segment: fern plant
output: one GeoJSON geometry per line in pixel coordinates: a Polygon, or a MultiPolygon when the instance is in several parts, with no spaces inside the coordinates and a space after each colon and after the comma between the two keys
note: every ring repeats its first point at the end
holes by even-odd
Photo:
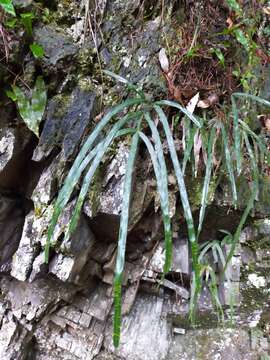
{"type": "Polygon", "coordinates": [[[69,238],[76,228],[84,201],[96,170],[109,147],[116,138],[123,136],[131,136],[131,143],[124,181],[124,189],[118,241],[118,249],[114,282],[114,333],[113,337],[115,346],[119,346],[121,317],[121,291],[122,277],[125,261],[125,254],[132,186],[132,177],[138,148],[139,140],[143,142],[148,150],[152,161],[157,183],[164,226],[166,257],[165,255],[164,275],[170,270],[172,258],[172,246],[171,225],[169,213],[167,170],[159,132],[151,116],[153,111],[157,114],[164,130],[177,180],[192,249],[195,279],[199,280],[197,241],[192,213],[180,164],[176,151],[168,120],[162,108],[168,106],[178,109],[192,121],[197,128],[201,127],[201,122],[178,103],[170,101],[152,101],[147,99],[144,94],[133,85],[121,77],[107,71],[107,74],[126,84],[129,88],[135,92],[135,97],[126,100],[112,109],[105,115],[85,142],[73,164],[55,203],[54,211],[48,232],[45,254],[46,262],[48,262],[50,242],[59,217],[69,200],[75,186],[83,176],[82,185],[72,217],[65,237],[69,238]],[[118,117],[105,139],[94,145],[97,138],[108,123],[116,116],[118,117]],[[143,131],[146,127],[150,128],[154,144],[153,145],[143,131]],[[123,111],[127,111],[127,115],[123,115],[123,111]],[[129,127],[132,122],[133,127],[129,127]]]}
{"type": "MultiPolygon", "coordinates": [[[[164,156],[160,131],[153,120],[153,116],[157,116],[163,128],[176,177],[184,215],[186,221],[191,250],[193,272],[192,291],[190,305],[190,319],[194,322],[197,301],[200,293],[202,271],[206,271],[213,280],[215,275],[208,269],[203,269],[199,261],[200,250],[198,240],[202,227],[208,200],[209,187],[213,167],[212,160],[214,146],[218,132],[217,126],[212,126],[209,132],[203,120],[196,117],[182,106],[175,102],[166,100],[156,101],[148,99],[143,92],[125,79],[106,70],[106,74],[125,84],[135,95],[112,108],[100,121],[84,143],[75,160],[68,174],[55,202],[53,215],[48,231],[45,253],[45,259],[48,263],[50,243],[59,217],[67,204],[76,185],[82,178],[82,184],[71,220],[65,236],[69,238],[76,228],[84,201],[96,170],[113,141],[122,136],[128,136],[131,140],[129,155],[126,165],[118,241],[118,247],[114,281],[114,330],[113,337],[114,345],[118,347],[120,340],[122,275],[124,270],[126,243],[128,230],[129,210],[131,201],[132,181],[138,147],[140,140],[148,150],[152,163],[157,183],[164,228],[165,252],[164,275],[170,271],[172,259],[172,246],[171,223],[169,213],[168,186],[168,175],[164,156]],[[195,230],[193,217],[184,178],[185,167],[190,159],[191,151],[194,145],[194,132],[207,130],[207,157],[198,230],[195,230]],[[186,147],[181,166],[176,150],[173,137],[167,116],[163,109],[165,107],[173,107],[185,116],[184,120],[187,127],[186,136],[186,147]],[[99,135],[114,118],[114,123],[103,139],[96,144],[99,135]],[[151,130],[151,139],[146,135],[147,130],[151,130]]],[[[234,123],[235,150],[238,166],[241,166],[241,151],[239,145],[241,141],[242,132],[245,139],[247,133],[258,142],[261,150],[265,153],[265,146],[246,124],[239,119],[236,103],[233,103],[234,123]]],[[[234,194],[236,190],[234,183],[234,167],[235,160],[232,155],[232,150],[229,146],[229,132],[222,123],[221,130],[223,141],[223,154],[234,194]]],[[[253,204],[252,200],[243,217],[244,222],[253,204]]],[[[253,100],[262,102],[262,100],[252,97],[253,100]]],[[[254,153],[250,147],[250,157],[254,153]]],[[[239,234],[239,230],[235,237],[235,242],[239,234]]],[[[237,94],[233,96],[243,96],[243,94],[237,94]]]]}

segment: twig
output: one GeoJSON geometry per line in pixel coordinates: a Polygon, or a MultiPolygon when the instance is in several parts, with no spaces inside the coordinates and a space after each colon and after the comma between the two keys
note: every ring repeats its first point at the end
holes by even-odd
{"type": "Polygon", "coordinates": [[[14,76],[15,76],[15,78],[14,83],[15,83],[17,79],[30,91],[31,91],[31,89],[29,85],[17,74],[15,73],[5,65],[1,63],[1,61],[4,59],[0,59],[0,64],[3,68],[5,68],[8,72],[14,76]]]}

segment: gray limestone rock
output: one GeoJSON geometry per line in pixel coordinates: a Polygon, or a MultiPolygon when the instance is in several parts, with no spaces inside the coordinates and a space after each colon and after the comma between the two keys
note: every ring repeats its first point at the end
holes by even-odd
{"type": "Polygon", "coordinates": [[[0,240],[0,266],[1,266],[10,261],[13,255],[17,249],[19,245],[21,235],[23,226],[24,218],[23,204],[19,199],[13,198],[8,197],[0,194],[0,231],[1,235],[0,240]]]}
{"type": "Polygon", "coordinates": [[[31,132],[24,127],[18,127],[14,128],[10,127],[4,127],[0,129],[0,188],[6,189],[21,188],[24,179],[22,179],[21,174],[25,174],[26,163],[29,157],[29,147],[33,138],[31,132]]]}
{"type": "Polygon", "coordinates": [[[169,324],[166,319],[162,317],[163,299],[152,295],[139,294],[130,313],[130,314],[124,317],[122,323],[121,345],[117,350],[113,348],[111,336],[112,327],[108,326],[106,334],[105,344],[105,348],[107,351],[115,354],[126,360],[160,360],[165,359],[170,346],[171,336],[171,329],[169,324]]]}
{"type": "Polygon", "coordinates": [[[19,320],[22,316],[26,316],[29,321],[40,319],[46,312],[46,314],[54,309],[59,302],[69,302],[72,298],[77,289],[76,287],[70,284],[64,284],[56,279],[39,279],[32,283],[22,282],[13,278],[3,277],[1,280],[1,287],[4,291],[6,300],[10,301],[12,309],[15,312],[20,313],[19,320]]]}
{"type": "Polygon", "coordinates": [[[34,33],[34,40],[43,47],[45,54],[43,58],[44,64],[51,67],[55,67],[59,66],[59,62],[74,57],[74,56],[78,50],[76,46],[73,43],[72,38],[68,37],[60,28],[45,25],[38,28],[35,28],[34,33]]]}
{"type": "Polygon", "coordinates": [[[97,99],[95,94],[91,91],[83,90],[79,87],[75,88],[70,96],[57,95],[48,102],[47,114],[44,126],[40,138],[39,143],[34,152],[32,160],[39,161],[45,158],[50,154],[52,150],[59,147],[63,149],[63,154],[66,161],[71,156],[72,156],[80,143],[85,132],[94,116],[97,109],[97,99]]]}
{"type": "Polygon", "coordinates": [[[107,169],[106,172],[103,185],[105,190],[101,194],[99,211],[105,213],[115,215],[119,215],[121,211],[122,203],[123,189],[124,177],[126,169],[126,165],[129,153],[129,147],[127,143],[120,143],[116,155],[112,160],[107,169]]]}
{"type": "Polygon", "coordinates": [[[191,270],[190,257],[188,239],[184,239],[177,238],[173,239],[173,261],[171,271],[176,273],[180,273],[184,274],[189,275],[191,270]]]}
{"type": "Polygon", "coordinates": [[[28,277],[32,268],[32,264],[38,252],[40,246],[39,243],[39,234],[38,227],[35,221],[35,215],[33,210],[26,216],[25,220],[21,238],[20,237],[19,246],[16,252],[13,257],[11,275],[17,279],[21,281],[25,281],[28,277]]]}
{"type": "MultiPolygon", "coordinates": [[[[80,276],[83,269],[88,260],[90,252],[95,241],[95,238],[85,218],[82,215],[77,228],[72,236],[68,239],[61,241],[61,236],[67,229],[74,207],[74,201],[66,206],[61,216],[57,225],[51,242],[52,246],[58,244],[58,248],[49,265],[49,271],[54,274],[63,281],[80,282],[80,276]]],[[[50,205],[44,208],[43,213],[39,214],[34,211],[30,212],[26,217],[23,231],[19,246],[13,258],[11,275],[19,280],[24,281],[28,279],[31,273],[31,280],[41,275],[37,271],[45,272],[45,257],[43,257],[43,263],[39,255],[46,242],[48,227],[51,219],[54,206],[50,205]],[[38,256],[40,258],[35,261],[38,256]]],[[[83,278],[86,275],[82,274],[83,278]]]]}
{"type": "Polygon", "coordinates": [[[244,265],[255,263],[256,259],[255,252],[251,249],[249,247],[241,245],[241,260],[244,265]]]}
{"type": "Polygon", "coordinates": [[[170,348],[168,356],[164,359],[169,360],[233,360],[258,360],[258,355],[250,349],[250,340],[248,332],[244,330],[216,328],[218,329],[200,330],[193,330],[187,331],[185,335],[176,335],[170,348]]]}
{"type": "MultiPolygon", "coordinates": [[[[88,225],[84,217],[81,217],[77,228],[72,236],[67,240],[63,241],[60,248],[60,252],[56,254],[50,263],[49,270],[50,272],[55,274],[57,277],[63,281],[67,281],[76,283],[80,283],[80,279],[82,271],[87,262],[89,258],[90,253],[95,242],[95,238],[88,225]]],[[[83,276],[86,274],[82,274],[83,276]]]]}
{"type": "Polygon", "coordinates": [[[55,158],[50,165],[43,170],[35,187],[31,194],[31,198],[34,204],[35,209],[39,212],[43,211],[42,207],[49,205],[58,192],[59,183],[62,179],[65,173],[66,167],[66,163],[63,151],[61,151],[55,158]]]}
{"type": "Polygon", "coordinates": [[[33,352],[31,348],[33,345],[33,334],[24,327],[15,319],[13,317],[11,313],[9,313],[9,316],[6,316],[2,323],[0,331],[0,358],[7,360],[28,360],[33,352]]]}
{"type": "Polygon", "coordinates": [[[11,129],[5,128],[7,129],[1,129],[0,151],[0,171],[2,171],[11,159],[14,153],[15,148],[16,138],[14,133],[15,132],[11,129]]]}

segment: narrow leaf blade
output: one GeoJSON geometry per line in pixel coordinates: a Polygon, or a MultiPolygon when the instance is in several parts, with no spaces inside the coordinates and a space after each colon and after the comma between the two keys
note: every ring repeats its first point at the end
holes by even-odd
{"type": "Polygon", "coordinates": [[[118,347],[120,342],[121,318],[121,300],[122,274],[124,269],[125,259],[126,242],[128,229],[129,211],[131,197],[132,181],[132,175],[135,163],[139,139],[138,131],[133,136],[126,168],[124,183],[124,187],[122,205],[122,209],[120,221],[120,225],[118,241],[118,247],[116,263],[114,282],[114,306],[113,329],[113,342],[115,347],[118,347]]]}

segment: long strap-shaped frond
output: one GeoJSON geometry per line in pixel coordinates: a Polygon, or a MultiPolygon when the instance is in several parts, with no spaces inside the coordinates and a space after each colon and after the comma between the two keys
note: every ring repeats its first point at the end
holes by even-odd
{"type": "Polygon", "coordinates": [[[270,165],[270,153],[267,147],[267,146],[257,134],[252,131],[248,125],[243,121],[239,119],[239,122],[242,127],[242,129],[246,132],[255,140],[259,147],[262,154],[265,155],[267,163],[270,165]]]}
{"type": "Polygon", "coordinates": [[[50,243],[53,236],[54,230],[57,223],[58,219],[69,200],[75,186],[79,180],[81,175],[83,171],[88,165],[91,161],[96,155],[99,150],[102,146],[102,143],[99,143],[95,148],[90,151],[78,168],[77,174],[75,172],[73,177],[72,182],[69,182],[68,186],[63,187],[60,192],[54,206],[54,210],[53,214],[48,230],[45,248],[45,261],[47,264],[49,257],[49,253],[50,243]]]}
{"type": "Polygon", "coordinates": [[[164,129],[168,144],[169,149],[177,180],[181,199],[182,204],[185,218],[187,223],[190,243],[196,242],[196,238],[193,218],[191,209],[186,188],[181,168],[176,151],[174,142],[167,118],[161,107],[156,105],[154,107],[159,117],[164,129]]]}
{"type": "Polygon", "coordinates": [[[87,166],[95,155],[97,150],[91,152],[92,147],[95,141],[105,126],[109,123],[113,116],[114,116],[128,107],[141,104],[144,102],[142,99],[136,98],[132,98],[134,99],[129,99],[120,104],[121,105],[116,106],[107,113],[98,124],[88,138],[82,147],[73,164],[66,178],[63,186],[59,194],[55,204],[52,219],[48,230],[45,251],[45,261],[48,262],[49,254],[49,248],[51,239],[56,225],[59,217],[68,201],[71,195],[73,190],[79,179],[83,171],[87,166]],[[86,155],[90,152],[89,156],[86,155]]]}
{"type": "Polygon", "coordinates": [[[85,176],[76,204],[75,208],[73,212],[72,217],[70,221],[68,230],[66,234],[66,238],[67,240],[75,230],[77,226],[79,219],[82,207],[90,185],[96,170],[98,167],[102,159],[108,148],[112,142],[118,135],[120,130],[126,123],[132,119],[137,118],[141,115],[141,112],[133,112],[135,113],[128,114],[123,118],[116,123],[111,130],[103,142],[101,147],[92,162],[90,167],[85,176]]]}
{"type": "Polygon", "coordinates": [[[128,228],[129,212],[131,196],[132,184],[132,174],[134,169],[139,139],[139,135],[137,131],[133,136],[128,159],[126,167],[126,171],[124,180],[124,184],[121,215],[118,242],[118,247],[116,264],[114,282],[114,307],[113,330],[113,342],[115,347],[119,346],[120,339],[121,317],[121,305],[122,283],[122,274],[124,269],[125,259],[126,243],[128,228]]]}
{"type": "Polygon", "coordinates": [[[221,125],[221,130],[223,141],[224,150],[225,156],[225,160],[227,169],[229,176],[229,178],[231,185],[232,192],[234,205],[236,208],[237,204],[237,192],[235,180],[233,164],[231,156],[231,152],[228,141],[226,130],[222,122],[221,125]]]}
{"type": "Polygon", "coordinates": [[[242,157],[241,152],[241,135],[239,127],[239,111],[237,107],[236,100],[237,99],[241,98],[251,100],[259,103],[266,106],[270,107],[270,103],[269,101],[253,95],[244,93],[233,93],[231,97],[232,108],[234,124],[233,128],[234,136],[234,146],[236,158],[237,169],[237,173],[240,174],[241,170],[242,157]]]}
{"type": "Polygon", "coordinates": [[[144,142],[147,148],[150,155],[152,161],[157,182],[158,193],[159,193],[163,220],[165,241],[165,254],[164,275],[170,271],[172,259],[172,240],[171,225],[169,213],[168,183],[167,180],[167,171],[161,143],[157,136],[159,137],[157,130],[148,113],[145,116],[149,125],[152,130],[152,134],[156,145],[156,153],[154,148],[148,138],[144,134],[140,132],[140,137],[144,142]]]}
{"type": "Polygon", "coordinates": [[[162,100],[157,102],[156,103],[157,106],[161,106],[165,105],[179,109],[179,110],[187,116],[190,120],[194,122],[197,127],[201,128],[202,126],[201,122],[191,113],[184,107],[182,106],[178,103],[173,101],[166,100],[162,100]]]}
{"type": "Polygon", "coordinates": [[[212,156],[214,139],[216,130],[213,126],[210,133],[210,136],[208,142],[207,161],[205,175],[203,188],[201,201],[201,205],[199,217],[199,223],[198,227],[197,236],[198,238],[202,229],[203,219],[204,221],[205,212],[207,205],[209,189],[209,183],[210,185],[212,167],[213,161],[212,156]]]}
{"type": "Polygon", "coordinates": [[[186,142],[186,146],[184,151],[184,155],[182,165],[182,169],[183,175],[185,174],[186,166],[188,161],[190,160],[192,149],[194,145],[194,141],[195,135],[197,128],[193,127],[191,127],[188,136],[188,141],[186,142]]]}
{"type": "Polygon", "coordinates": [[[169,202],[167,170],[165,158],[163,153],[163,149],[159,133],[156,126],[151,118],[149,113],[146,113],[145,116],[147,122],[152,132],[152,134],[155,144],[158,161],[160,166],[161,178],[160,183],[162,191],[160,191],[160,196],[162,196],[162,205],[161,203],[163,214],[163,218],[165,237],[165,243],[166,255],[164,267],[164,273],[166,273],[170,270],[171,266],[172,258],[172,238],[171,225],[169,213],[169,202]]]}
{"type": "Polygon", "coordinates": [[[194,280],[192,288],[192,298],[190,304],[190,319],[194,323],[196,306],[201,284],[200,277],[200,266],[198,262],[199,249],[197,241],[192,213],[184,180],[181,168],[176,151],[173,138],[166,115],[161,108],[157,105],[155,105],[154,108],[158,115],[163,126],[164,130],[167,140],[170,153],[176,176],[178,184],[184,215],[187,225],[188,230],[188,234],[191,245],[191,249],[192,261],[194,273],[194,280]]]}
{"type": "Polygon", "coordinates": [[[108,70],[103,70],[104,73],[109,76],[113,78],[119,82],[125,84],[129,90],[136,92],[142,99],[145,99],[145,95],[143,91],[137,86],[132,83],[126,79],[119,75],[112,72],[108,70]]]}
{"type": "Polygon", "coordinates": [[[70,170],[68,175],[65,180],[63,187],[59,195],[59,202],[65,197],[65,188],[70,186],[73,182],[74,176],[77,172],[80,165],[83,161],[88,152],[90,151],[95,141],[100,134],[104,127],[110,122],[113,117],[126,108],[135,105],[143,104],[143,100],[138,98],[133,99],[129,99],[120,104],[116,106],[107,113],[98,124],[88,138],[82,147],[75,160],[70,170]]]}
{"type": "Polygon", "coordinates": [[[234,147],[236,159],[237,170],[237,174],[239,175],[241,171],[242,157],[241,147],[240,143],[241,141],[239,125],[239,113],[234,96],[231,96],[232,109],[233,115],[233,125],[234,143],[234,147]]]}
{"type": "Polygon", "coordinates": [[[237,92],[232,94],[232,97],[239,98],[244,98],[249,99],[253,101],[257,102],[263,105],[270,107],[270,101],[267,100],[251,94],[243,93],[239,93],[237,92]]]}
{"type": "Polygon", "coordinates": [[[254,206],[254,202],[256,198],[258,191],[259,184],[257,163],[256,162],[254,154],[250,144],[249,141],[247,134],[244,132],[243,134],[245,141],[249,154],[251,161],[252,168],[253,174],[253,180],[251,192],[251,195],[248,201],[247,205],[241,218],[233,238],[233,240],[231,248],[226,260],[226,264],[224,268],[224,273],[226,270],[228,265],[231,260],[235,250],[237,244],[239,240],[240,235],[244,225],[250,213],[254,206]]]}

